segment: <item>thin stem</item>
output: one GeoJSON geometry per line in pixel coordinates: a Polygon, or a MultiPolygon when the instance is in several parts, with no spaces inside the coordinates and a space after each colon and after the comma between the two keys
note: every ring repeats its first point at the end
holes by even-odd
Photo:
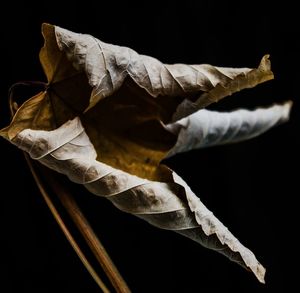
{"type": "Polygon", "coordinates": [[[110,292],[104,283],[100,278],[89,262],[80,248],[62,219],[54,205],[43,184],[32,163],[31,159],[25,153],[25,157],[28,164],[31,172],[36,183],[46,203],[51,212],[64,234],[67,239],[81,261],[92,277],[104,293],[110,293],[110,292]]]}
{"type": "Polygon", "coordinates": [[[65,208],[81,233],[94,255],[102,267],[107,276],[111,282],[117,293],[127,293],[131,292],[129,288],[103,246],[99,239],[95,234],[88,221],[81,211],[79,207],[75,201],[73,197],[65,187],[65,185],[61,183],[57,175],[51,171],[43,167],[41,171],[46,178],[48,183],[58,197],[62,204],[65,208]]]}
{"type": "Polygon", "coordinates": [[[9,97],[9,104],[11,116],[13,116],[15,112],[16,112],[18,107],[14,100],[14,92],[17,87],[26,86],[35,86],[43,88],[45,90],[47,86],[47,84],[43,82],[35,81],[19,81],[11,86],[9,89],[8,95],[9,97]]]}

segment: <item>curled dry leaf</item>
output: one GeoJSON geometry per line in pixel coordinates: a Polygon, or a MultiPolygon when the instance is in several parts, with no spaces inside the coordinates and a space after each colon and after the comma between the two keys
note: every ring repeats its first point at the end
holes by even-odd
{"type": "Polygon", "coordinates": [[[152,57],[141,55],[128,48],[107,44],[89,35],[74,33],[56,26],[44,24],[43,29],[45,44],[40,53],[40,59],[48,80],[47,89],[28,100],[20,107],[9,126],[1,130],[0,134],[21,149],[29,153],[32,158],[53,169],[68,176],[72,181],[83,185],[94,194],[105,197],[121,210],[135,215],[160,228],[173,230],[225,255],[232,260],[253,271],[259,281],[264,282],[265,269],[257,260],[252,252],[241,244],[228,230],[203,204],[183,180],[174,172],[160,163],[163,158],[195,148],[243,140],[260,134],[275,125],[288,119],[291,103],[253,111],[240,110],[230,113],[220,113],[201,109],[206,106],[242,89],[252,87],[273,77],[268,56],[263,57],[258,69],[243,68],[239,69],[218,67],[207,65],[164,64],[152,57]]]}

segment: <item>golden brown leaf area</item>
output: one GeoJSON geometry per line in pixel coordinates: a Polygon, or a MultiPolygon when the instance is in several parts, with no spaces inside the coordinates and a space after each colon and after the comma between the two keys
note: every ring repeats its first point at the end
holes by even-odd
{"type": "Polygon", "coordinates": [[[182,98],[160,96],[155,99],[144,90],[136,85],[131,79],[127,78],[120,89],[111,96],[98,102],[96,106],[84,113],[88,105],[92,89],[84,72],[77,71],[72,65],[63,52],[59,50],[55,35],[55,26],[45,24],[41,27],[45,42],[40,54],[40,60],[48,80],[48,85],[45,91],[31,98],[20,107],[9,126],[3,129],[0,134],[11,140],[21,131],[27,128],[34,129],[51,130],[56,128],[75,116],[79,116],[97,152],[97,160],[135,175],[152,180],[168,181],[169,172],[159,163],[175,143],[176,139],[174,135],[167,131],[161,121],[168,121],[171,117],[182,98]]]}

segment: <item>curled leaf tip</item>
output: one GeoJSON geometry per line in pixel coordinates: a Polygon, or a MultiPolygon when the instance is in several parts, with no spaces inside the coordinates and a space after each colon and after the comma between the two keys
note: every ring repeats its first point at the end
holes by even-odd
{"type": "Polygon", "coordinates": [[[261,61],[259,65],[259,68],[262,70],[266,71],[270,71],[271,69],[271,67],[270,54],[267,54],[263,56],[261,61]]]}
{"type": "Polygon", "coordinates": [[[290,119],[290,115],[293,104],[293,101],[291,100],[286,101],[283,105],[284,109],[284,121],[288,121],[290,119]]]}

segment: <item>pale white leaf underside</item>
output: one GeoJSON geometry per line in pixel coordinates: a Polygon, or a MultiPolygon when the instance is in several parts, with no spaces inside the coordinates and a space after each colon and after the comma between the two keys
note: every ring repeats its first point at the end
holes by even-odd
{"type": "Polygon", "coordinates": [[[253,111],[241,109],[231,112],[219,112],[202,109],[197,112],[174,123],[169,124],[166,126],[168,130],[177,135],[177,142],[173,148],[169,151],[168,158],[175,154],[201,148],[229,143],[238,142],[252,138],[262,134],[274,126],[287,121],[289,119],[289,115],[292,103],[289,101],[282,105],[274,105],[268,108],[259,108],[253,111]]]}

